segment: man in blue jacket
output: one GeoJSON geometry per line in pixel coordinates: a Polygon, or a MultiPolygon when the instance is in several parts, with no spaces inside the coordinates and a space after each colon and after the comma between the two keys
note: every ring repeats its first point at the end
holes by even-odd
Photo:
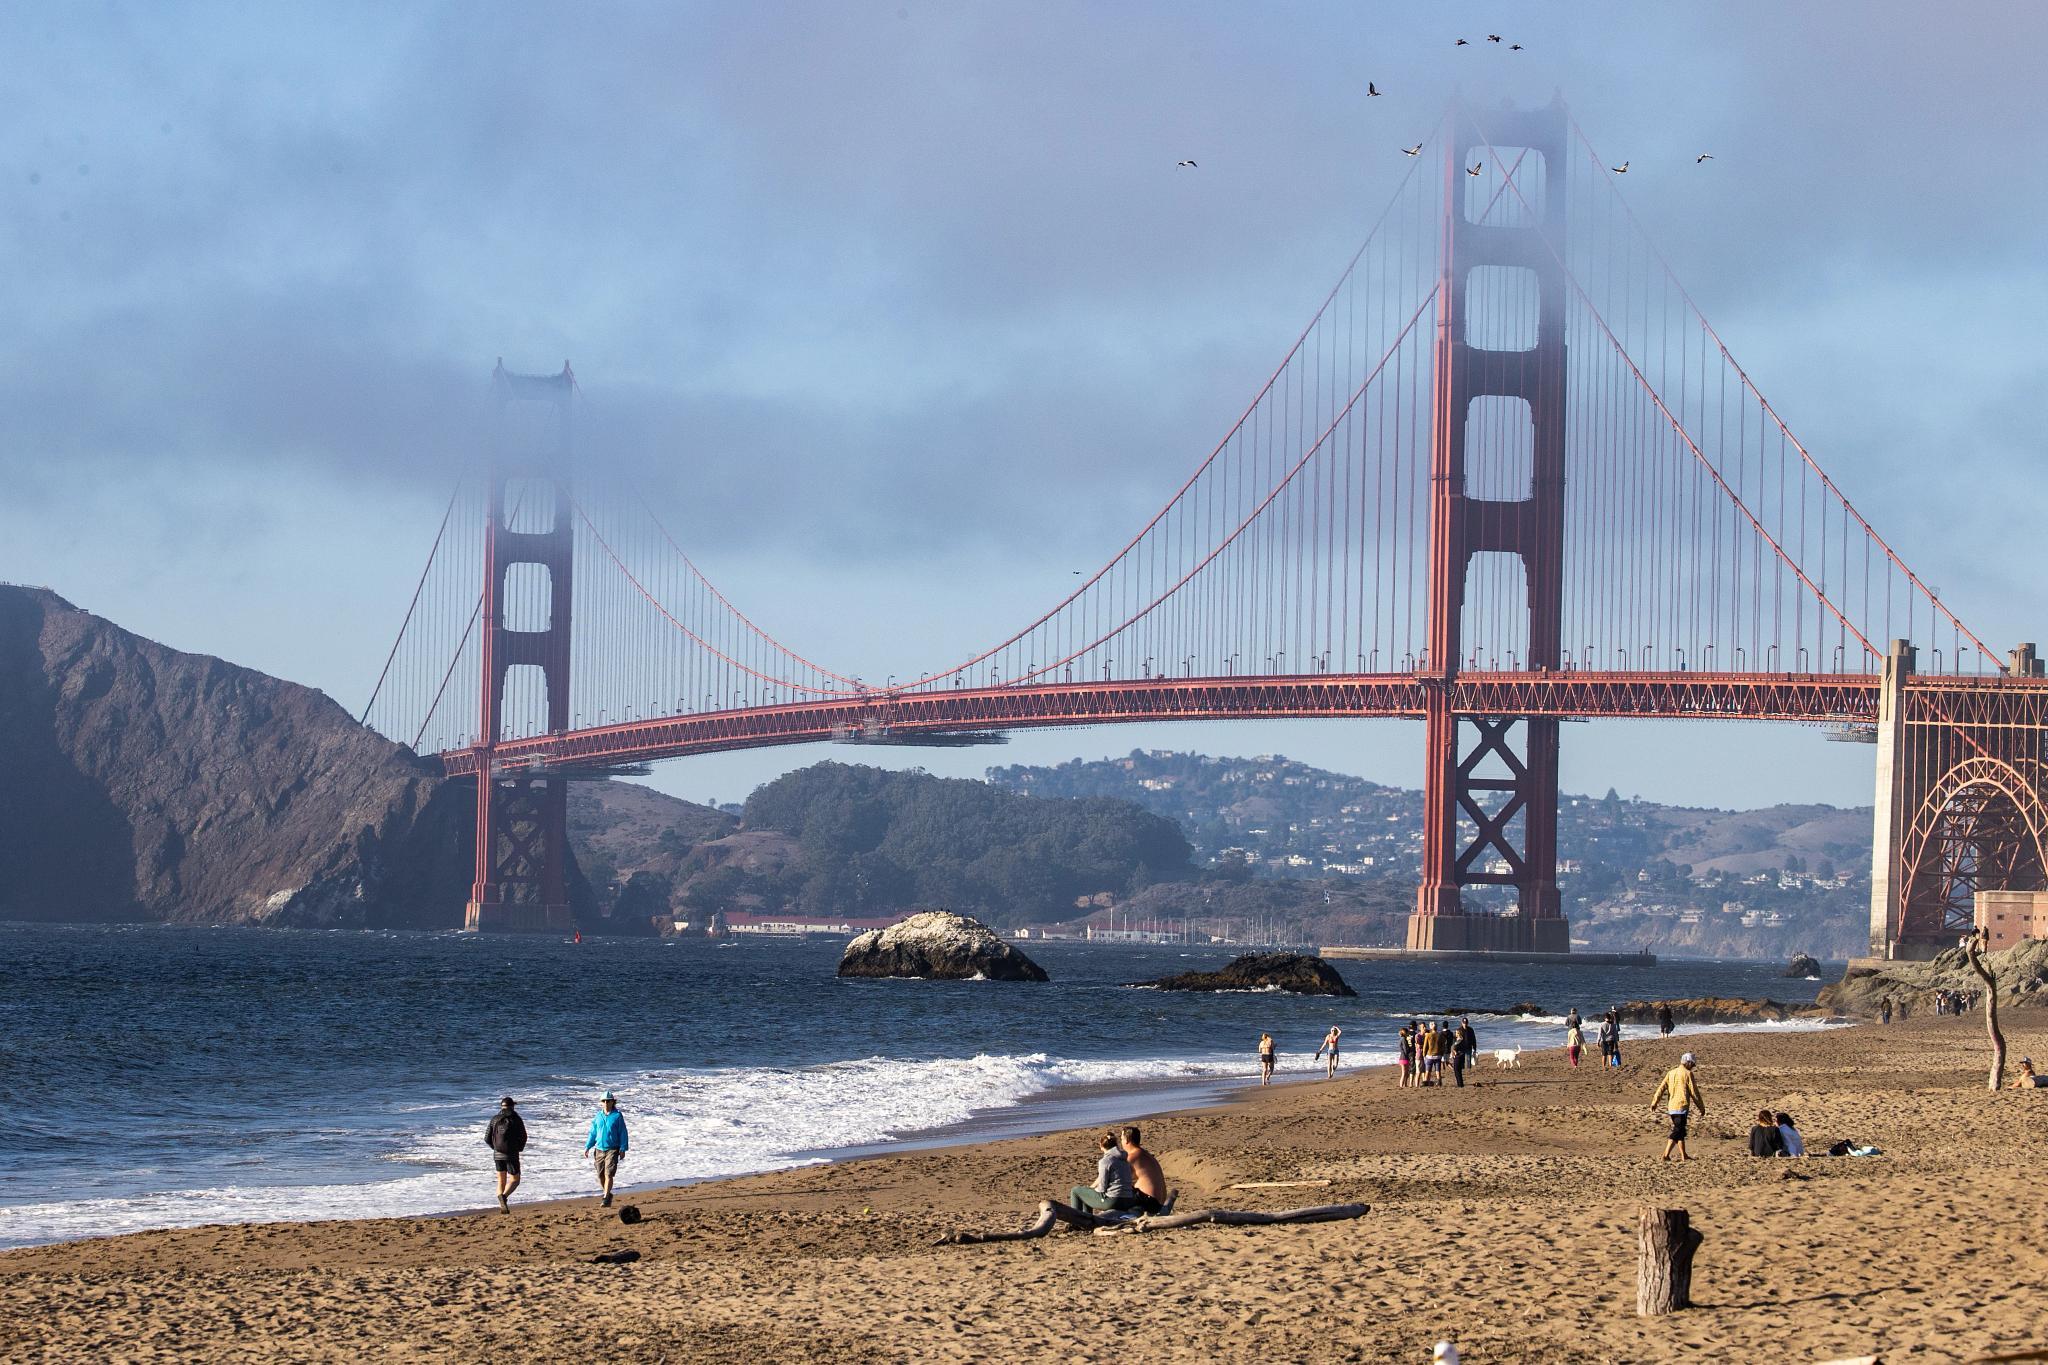
{"type": "Polygon", "coordinates": [[[613,1184],[618,1164],[628,1149],[627,1126],[623,1115],[618,1109],[615,1094],[608,1090],[601,1097],[601,1107],[591,1120],[585,1154],[593,1159],[596,1173],[602,1192],[602,1207],[611,1207],[613,1198],[613,1184]]]}

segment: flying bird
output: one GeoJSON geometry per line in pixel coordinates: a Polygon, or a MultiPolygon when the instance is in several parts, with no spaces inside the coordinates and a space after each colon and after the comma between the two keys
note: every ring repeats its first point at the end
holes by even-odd
{"type": "Polygon", "coordinates": [[[1178,168],[1198,168],[1198,164],[1189,158],[1176,163],[1178,168]]]}
{"type": "Polygon", "coordinates": [[[1710,159],[1714,159],[1711,153],[1701,153],[1696,158],[1696,165],[1710,159]]]}
{"type": "Polygon", "coordinates": [[[1502,36],[1495,34],[1487,34],[1487,41],[1498,44],[1502,42],[1502,36]]]}
{"type": "Polygon", "coordinates": [[[1411,147],[1401,149],[1404,155],[1412,157],[1418,156],[1422,148],[1423,144],[1417,144],[1411,147]]]}
{"type": "Polygon", "coordinates": [[[1630,162],[1625,160],[1621,165],[1611,168],[1615,174],[1626,174],[1629,168],[1630,162]]]}
{"type": "Polygon", "coordinates": [[[1375,97],[1380,96],[1382,92],[1378,90],[1375,83],[1369,81],[1367,93],[1369,97],[1375,97]]]}
{"type": "Polygon", "coordinates": [[[1509,44],[1509,50],[1514,51],[1519,51],[1524,50],[1524,45],[1519,43],[1509,44]]]}
{"type": "Polygon", "coordinates": [[[1479,163],[1475,163],[1472,167],[1468,168],[1466,173],[1470,176],[1479,176],[1483,167],[1483,162],[1479,163]]]}
{"type": "Polygon", "coordinates": [[[1461,37],[1455,41],[1454,46],[1460,46],[1469,45],[1467,40],[1466,40],[1461,37]]]}

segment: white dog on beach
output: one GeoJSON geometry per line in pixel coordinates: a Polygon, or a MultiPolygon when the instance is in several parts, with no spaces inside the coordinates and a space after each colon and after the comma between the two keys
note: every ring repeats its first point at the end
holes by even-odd
{"type": "Polygon", "coordinates": [[[1497,1069],[1518,1068],[1520,1064],[1521,1047],[1519,1045],[1513,1049],[1499,1049],[1494,1052],[1497,1069]]]}

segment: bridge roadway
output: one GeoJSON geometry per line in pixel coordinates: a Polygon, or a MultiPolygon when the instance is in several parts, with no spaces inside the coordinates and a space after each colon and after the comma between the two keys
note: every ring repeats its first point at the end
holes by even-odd
{"type": "MultiPolygon", "coordinates": [[[[1193,720],[1384,717],[1422,719],[1431,693],[1449,689],[1452,710],[1463,715],[1512,716],[1742,719],[1820,724],[1876,721],[1881,680],[1877,674],[1518,672],[1464,672],[1450,679],[1424,673],[1300,675],[1123,680],[1087,683],[904,690],[880,689],[845,697],[642,720],[502,741],[488,755],[482,745],[441,754],[448,775],[476,775],[486,763],[500,776],[589,772],[696,754],[851,738],[883,739],[1105,724],[1193,720]]],[[[1947,680],[1925,677],[1908,686],[1938,688],[1947,680]]]]}

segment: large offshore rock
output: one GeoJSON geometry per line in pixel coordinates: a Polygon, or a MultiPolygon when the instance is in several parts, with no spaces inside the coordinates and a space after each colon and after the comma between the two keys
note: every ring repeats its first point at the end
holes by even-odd
{"type": "Polygon", "coordinates": [[[1035,962],[973,918],[946,911],[919,912],[886,929],[865,931],[849,942],[836,973],[842,977],[945,979],[950,980],[977,979],[1044,982],[1050,978],[1035,962]]]}
{"type": "Polygon", "coordinates": [[[1800,979],[1819,976],[1821,972],[1821,963],[1809,955],[1802,953],[1794,956],[1786,968],[1780,973],[1781,977],[1800,979]]]}
{"type": "MultiPolygon", "coordinates": [[[[1909,1017],[1914,1013],[1935,1014],[1934,997],[1938,991],[1982,992],[1982,981],[1972,972],[1961,949],[1950,948],[1929,961],[1888,961],[1876,966],[1850,967],[1842,981],[1821,987],[1819,1003],[1843,1013],[1867,1017],[1877,1017],[1885,1000],[1891,1000],[1896,1017],[1909,1017]]],[[[1995,977],[2001,1005],[2048,1005],[2048,940],[2029,940],[2001,952],[1984,954],[1982,960],[1995,977]]]]}
{"type": "Polygon", "coordinates": [[[1824,1018],[1832,1012],[1822,1006],[1793,1006],[1766,999],[1760,1000],[1725,997],[1702,997],[1661,1001],[1630,1001],[1618,1007],[1624,1022],[1644,1024],[1657,1022],[1660,1008],[1669,1005],[1675,1023],[1733,1023],[1780,1022],[1795,1018],[1824,1018]]]}
{"type": "Polygon", "coordinates": [[[1276,990],[1289,993],[1350,997],[1356,994],[1333,968],[1319,956],[1292,953],[1244,954],[1218,971],[1183,973],[1153,981],[1132,984],[1177,991],[1235,991],[1276,990]]]}

